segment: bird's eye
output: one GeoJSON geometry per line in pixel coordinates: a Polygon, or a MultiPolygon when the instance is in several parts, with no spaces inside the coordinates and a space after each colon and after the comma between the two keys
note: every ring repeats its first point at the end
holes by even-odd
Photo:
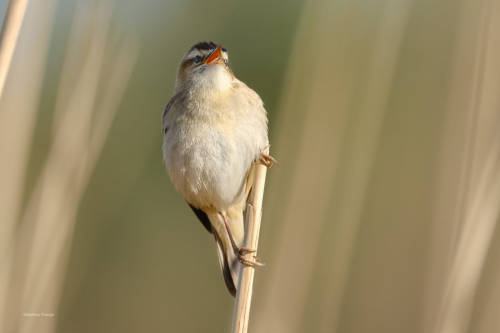
{"type": "Polygon", "coordinates": [[[201,56],[197,55],[199,56],[197,56],[194,58],[194,62],[198,64],[199,63],[200,63],[202,59],[201,56]]]}

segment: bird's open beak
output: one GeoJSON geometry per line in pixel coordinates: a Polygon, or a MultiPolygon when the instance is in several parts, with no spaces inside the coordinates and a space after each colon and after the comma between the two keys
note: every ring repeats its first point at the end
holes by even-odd
{"type": "Polygon", "coordinates": [[[209,64],[207,65],[219,63],[222,58],[221,52],[222,46],[223,45],[219,45],[209,56],[204,62],[204,64],[209,64]]]}

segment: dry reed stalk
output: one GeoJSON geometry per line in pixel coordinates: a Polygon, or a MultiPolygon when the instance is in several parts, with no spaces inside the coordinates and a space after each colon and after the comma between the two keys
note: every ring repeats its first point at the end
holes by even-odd
{"type": "Polygon", "coordinates": [[[16,47],[28,0],[11,0],[7,9],[0,37],[0,100],[2,97],[5,83],[14,51],[16,47]]]}
{"type": "Polygon", "coordinates": [[[44,320],[42,325],[19,315],[25,312],[55,312],[59,301],[66,265],[79,204],[105,141],[133,67],[138,49],[135,40],[125,39],[114,53],[108,51],[112,7],[109,1],[104,1],[93,11],[80,6],[77,10],[77,20],[70,33],[71,42],[67,51],[61,85],[59,89],[55,113],[53,139],[47,158],[34,190],[20,218],[20,227],[15,236],[11,262],[16,263],[10,277],[10,292],[4,297],[8,305],[6,331],[31,332],[36,328],[37,332],[53,332],[56,320],[44,320]],[[108,69],[104,67],[105,59],[114,59],[108,69]]]}
{"type": "MultiPolygon", "coordinates": [[[[248,199],[246,211],[246,222],[245,241],[244,248],[250,249],[256,251],[251,255],[256,255],[257,251],[262,212],[262,206],[267,169],[264,165],[256,164],[254,171],[255,182],[248,199]]],[[[232,333],[247,333],[248,327],[255,269],[251,266],[241,265],[240,278],[239,285],[237,291],[233,315],[232,333]]],[[[268,148],[265,153],[269,154],[268,148]]]]}
{"type": "MultiPolygon", "coordinates": [[[[102,9],[95,14],[99,19],[93,34],[88,37],[90,41],[89,48],[83,67],[70,95],[70,102],[62,112],[62,119],[54,133],[53,143],[49,150],[46,162],[22,218],[24,228],[19,241],[25,249],[30,247],[23,274],[17,278],[22,281],[24,277],[21,311],[34,311],[38,308],[43,308],[47,312],[55,312],[57,297],[51,296],[59,292],[57,286],[50,283],[63,273],[62,263],[74,222],[70,212],[76,209],[87,179],[82,179],[82,171],[88,167],[88,157],[85,153],[89,134],[91,130],[92,109],[97,98],[97,88],[99,81],[99,73],[103,59],[107,36],[106,31],[110,13],[109,8],[104,15],[102,9]],[[49,291],[49,295],[42,295],[41,291],[49,291]]],[[[23,320],[19,330],[29,332],[33,321],[23,320]]]]}
{"type": "Polygon", "coordinates": [[[498,3],[491,1],[465,1],[462,9],[463,21],[459,35],[452,90],[449,104],[445,141],[443,146],[442,179],[437,217],[451,221],[452,233],[447,239],[442,231],[435,240],[435,253],[445,253],[443,270],[436,260],[432,269],[429,283],[428,304],[438,304],[430,309],[426,316],[427,327],[423,330],[431,332],[459,333],[468,331],[476,296],[500,213],[500,126],[499,101],[497,92],[500,81],[500,49],[495,32],[499,29],[498,16],[500,9],[498,3]],[[451,168],[456,168],[458,172],[448,175],[451,168]],[[444,248],[441,243],[447,244],[444,248]]]}
{"type": "Polygon", "coordinates": [[[15,267],[19,265],[14,256],[17,234],[18,222],[21,211],[23,194],[30,149],[34,128],[46,61],[50,42],[51,29],[55,6],[52,0],[36,0],[30,2],[26,9],[22,30],[20,30],[16,47],[9,66],[5,84],[0,99],[0,156],[8,163],[0,163],[0,315],[0,330],[10,331],[8,327],[20,314],[16,312],[14,316],[8,314],[14,305],[8,298],[17,291],[12,286],[12,275],[15,267]]]}

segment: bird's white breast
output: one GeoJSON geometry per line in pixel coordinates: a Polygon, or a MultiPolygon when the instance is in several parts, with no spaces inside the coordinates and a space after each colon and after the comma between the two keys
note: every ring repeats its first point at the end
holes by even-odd
{"type": "Polygon", "coordinates": [[[268,144],[267,135],[267,118],[261,101],[257,94],[240,82],[235,79],[220,65],[208,66],[200,77],[188,90],[184,101],[171,110],[168,121],[168,130],[164,137],[163,148],[164,158],[168,172],[175,186],[189,203],[199,207],[213,207],[223,210],[241,199],[245,179],[252,162],[268,144]]]}

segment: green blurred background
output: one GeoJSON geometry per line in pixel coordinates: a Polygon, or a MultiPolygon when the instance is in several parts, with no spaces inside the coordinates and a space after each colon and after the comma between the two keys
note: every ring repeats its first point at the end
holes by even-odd
{"type": "MultiPolygon", "coordinates": [[[[50,248],[51,239],[58,234],[57,222],[41,249],[21,236],[29,223],[19,217],[9,238],[14,245],[12,281],[7,280],[5,332],[226,332],[230,330],[233,302],[220,275],[213,238],[202,227],[170,182],[162,164],[160,115],[172,94],[179,60],[194,43],[207,39],[222,43],[229,51],[230,64],[236,76],[260,94],[269,113],[271,152],[281,163],[268,171],[259,256],[268,266],[257,271],[249,332],[498,332],[500,321],[495,314],[500,305],[498,212],[500,199],[500,100],[499,0],[447,0],[201,1],[117,0],[107,7],[96,1],[46,1],[30,1],[4,94],[2,112],[13,111],[24,95],[22,82],[30,81],[30,72],[21,71],[37,57],[26,50],[43,49],[39,27],[47,27],[47,50],[34,109],[36,113],[18,216],[24,216],[56,139],[58,98],[73,98],[63,91],[83,77],[85,59],[101,29],[99,12],[111,7],[102,67],[89,68],[106,77],[128,42],[135,59],[100,156],[85,181],[68,234],[63,238],[60,253],[50,248]],[[24,275],[23,250],[33,248],[44,259],[51,255],[61,259],[55,267],[56,285],[41,291],[41,300],[36,307],[24,308],[31,296],[14,277],[24,275]],[[54,318],[27,318],[18,314],[26,312],[54,312],[54,318]],[[97,31],[96,35],[72,33],[76,21],[81,31],[97,31]],[[79,44],[80,55],[69,52],[71,43],[79,44]],[[54,293],[55,303],[43,303],[54,293]]],[[[76,151],[64,156],[54,165],[88,162],[76,151]]],[[[61,194],[71,197],[74,190],[71,178],[61,194]]],[[[99,113],[94,112],[90,123],[99,123],[99,113]]],[[[65,207],[64,201],[51,200],[58,207],[65,207]]],[[[3,18],[7,2],[0,4],[3,18]]]]}

